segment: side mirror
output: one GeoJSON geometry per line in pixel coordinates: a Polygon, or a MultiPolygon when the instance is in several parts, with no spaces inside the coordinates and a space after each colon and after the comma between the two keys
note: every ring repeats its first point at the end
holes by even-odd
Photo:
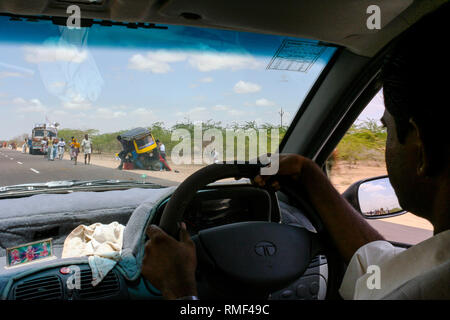
{"type": "Polygon", "coordinates": [[[374,219],[390,217],[400,215],[407,212],[401,208],[394,190],[391,185],[387,176],[380,176],[359,181],[351,185],[343,194],[344,198],[346,198],[349,203],[367,219],[374,219]]]}

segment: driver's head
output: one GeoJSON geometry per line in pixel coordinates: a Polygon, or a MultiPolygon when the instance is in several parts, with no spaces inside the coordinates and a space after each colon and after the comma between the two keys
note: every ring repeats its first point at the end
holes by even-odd
{"type": "Polygon", "coordinates": [[[450,138],[447,114],[449,102],[448,77],[450,73],[450,64],[446,43],[450,37],[448,24],[450,6],[447,4],[422,19],[401,37],[390,54],[386,57],[382,70],[383,90],[386,109],[382,119],[387,128],[386,161],[389,177],[403,208],[430,220],[436,228],[448,228],[449,222],[448,207],[444,208],[443,199],[448,202],[450,162],[450,138]],[[446,217],[441,213],[446,211],[446,217]],[[441,193],[446,192],[445,198],[441,193]]]}

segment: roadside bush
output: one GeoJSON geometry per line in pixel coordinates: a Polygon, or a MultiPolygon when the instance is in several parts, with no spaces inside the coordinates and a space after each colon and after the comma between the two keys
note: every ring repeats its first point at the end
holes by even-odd
{"type": "MultiPolygon", "coordinates": [[[[75,129],[60,129],[57,136],[64,138],[69,144],[72,136],[76,137],[80,143],[87,132],[92,140],[94,153],[115,153],[121,151],[121,145],[117,140],[117,136],[128,130],[117,131],[117,132],[99,134],[98,130],[94,129],[83,130],[75,129]]],[[[194,150],[194,123],[187,121],[176,124],[168,129],[163,122],[156,122],[147,127],[152,133],[155,139],[158,139],[166,145],[166,152],[169,156],[172,150],[180,141],[172,141],[172,132],[176,129],[186,129],[190,134],[192,138],[191,145],[192,150],[194,150]]],[[[266,123],[259,126],[254,121],[248,122],[242,124],[234,123],[228,126],[224,126],[219,122],[209,120],[202,123],[202,129],[203,133],[207,130],[213,128],[220,130],[224,138],[223,145],[224,152],[226,155],[226,130],[243,130],[254,129],[257,133],[259,129],[266,129],[268,133],[267,142],[267,151],[272,152],[276,150],[271,150],[271,140],[270,129],[278,129],[278,126],[266,123]]],[[[279,128],[280,142],[286,133],[287,127],[279,128]]],[[[246,158],[248,161],[248,139],[245,140],[246,158]]],[[[203,141],[202,147],[205,147],[211,142],[203,141]]],[[[236,143],[235,144],[235,156],[236,154],[236,143]]]]}
{"type": "Polygon", "coordinates": [[[383,161],[387,133],[385,128],[380,125],[379,126],[375,120],[368,120],[352,126],[347,132],[337,147],[337,152],[336,156],[338,160],[342,160],[347,161],[349,165],[355,164],[358,161],[364,160],[383,161]]]}

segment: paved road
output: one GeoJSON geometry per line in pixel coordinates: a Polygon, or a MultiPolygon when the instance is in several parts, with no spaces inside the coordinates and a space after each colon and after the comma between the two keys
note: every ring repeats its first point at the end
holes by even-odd
{"type": "Polygon", "coordinates": [[[368,220],[369,224],[381,233],[387,240],[392,241],[403,243],[412,244],[416,244],[425,240],[433,236],[433,231],[425,229],[408,226],[395,223],[388,222],[381,219],[373,220],[368,220]]]}
{"type": "MultiPolygon", "coordinates": [[[[83,180],[106,179],[133,180],[143,181],[140,175],[132,172],[114,169],[93,165],[85,165],[81,155],[78,159],[78,164],[74,165],[72,161],[66,160],[61,160],[49,161],[42,155],[32,155],[26,154],[13,150],[0,148],[0,186],[4,186],[27,183],[38,183],[61,180],[83,180]]],[[[166,186],[178,185],[175,182],[151,177],[151,170],[147,175],[146,181],[155,183],[166,186]]]]}

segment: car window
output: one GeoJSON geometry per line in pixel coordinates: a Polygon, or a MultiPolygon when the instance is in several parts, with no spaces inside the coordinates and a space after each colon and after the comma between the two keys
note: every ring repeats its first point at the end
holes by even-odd
{"type": "Polygon", "coordinates": [[[98,23],[88,28],[75,29],[53,24],[51,20],[12,18],[0,15],[0,105],[7,118],[0,127],[1,155],[0,186],[63,180],[111,179],[147,181],[167,185],[181,182],[192,173],[212,162],[254,159],[257,155],[275,151],[304,99],[338,48],[312,39],[303,39],[273,35],[180,26],[140,24],[133,26],[112,24],[105,26],[98,23]],[[41,141],[64,142],[65,146],[41,141]],[[140,131],[146,136],[129,136],[140,131]],[[11,154],[7,149],[13,149],[19,153],[11,154]],[[89,143],[83,143],[87,133],[89,143]],[[87,153],[90,160],[84,160],[87,153]]]}
{"type": "MultiPolygon", "coordinates": [[[[326,162],[326,169],[331,181],[338,191],[342,193],[353,183],[363,179],[384,175],[387,175],[385,160],[384,156],[386,137],[386,131],[380,121],[384,111],[384,103],[382,90],[380,90],[365,108],[337,146],[326,162]]],[[[388,218],[378,219],[368,219],[367,221],[383,235],[387,240],[409,244],[415,244],[424,240],[432,236],[433,226],[426,220],[411,213],[407,213],[402,215],[388,218]]]]}

